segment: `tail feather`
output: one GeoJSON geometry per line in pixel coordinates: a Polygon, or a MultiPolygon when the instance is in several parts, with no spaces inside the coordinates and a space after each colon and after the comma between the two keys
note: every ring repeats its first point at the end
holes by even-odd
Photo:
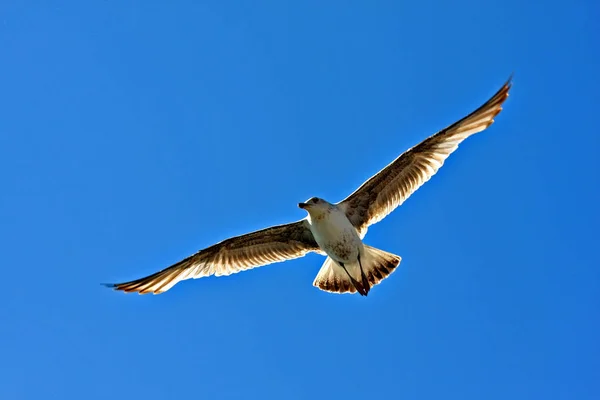
{"type": "Polygon", "coordinates": [[[391,253],[366,245],[364,245],[365,252],[361,260],[364,272],[371,286],[377,285],[395,271],[396,267],[401,263],[401,257],[391,253]]]}
{"type": "Polygon", "coordinates": [[[354,293],[358,291],[360,294],[366,296],[372,287],[378,284],[391,274],[401,262],[401,257],[366,245],[364,245],[364,251],[361,257],[360,266],[357,262],[346,266],[348,273],[339,265],[329,257],[325,261],[315,279],[313,285],[324,291],[335,293],[354,293]]]}
{"type": "Polygon", "coordinates": [[[329,257],[328,256],[312,284],[324,291],[335,293],[355,293],[357,290],[352,283],[352,282],[341,266],[337,265],[336,262],[329,257]]]}

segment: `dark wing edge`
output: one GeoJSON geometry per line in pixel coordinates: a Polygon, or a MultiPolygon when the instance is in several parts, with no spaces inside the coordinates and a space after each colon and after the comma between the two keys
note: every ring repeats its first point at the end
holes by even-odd
{"type": "Polygon", "coordinates": [[[306,220],[302,220],[292,223],[274,226],[246,234],[227,239],[200,251],[160,271],[148,276],[128,282],[104,285],[126,293],[135,292],[142,294],[152,293],[157,294],[165,292],[182,280],[199,278],[213,275],[218,276],[223,276],[274,263],[302,257],[308,253],[319,249],[306,220]]]}
{"type": "Polygon", "coordinates": [[[349,196],[338,204],[363,237],[369,225],[377,223],[399,206],[415,191],[432,177],[443,164],[446,158],[457,149],[459,144],[469,136],[487,129],[494,121],[495,116],[502,110],[502,105],[509,95],[509,91],[512,86],[512,74],[504,85],[485,103],[467,116],[443,129],[405,152],[368,180],[349,196]]]}

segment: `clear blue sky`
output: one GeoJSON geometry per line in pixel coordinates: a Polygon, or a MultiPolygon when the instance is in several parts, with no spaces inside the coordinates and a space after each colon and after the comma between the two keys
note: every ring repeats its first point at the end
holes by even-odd
{"type": "Polygon", "coordinates": [[[239,398],[282,399],[333,398],[456,399],[600,399],[600,276],[598,259],[600,186],[599,134],[600,8],[597,1],[550,1],[541,6],[522,1],[322,2],[197,2],[61,1],[52,5],[8,0],[0,4],[0,238],[3,289],[0,293],[0,395],[2,399],[239,398]],[[399,270],[366,297],[328,294],[311,286],[324,258],[316,255],[227,277],[183,282],[161,296],[123,295],[99,285],[150,274],[206,246],[230,236],[304,217],[296,202],[315,196],[338,201],[403,151],[477,107],[500,87],[512,71],[515,83],[504,110],[490,129],[466,141],[433,178],[389,217],[371,229],[365,242],[404,257],[399,270]]]}

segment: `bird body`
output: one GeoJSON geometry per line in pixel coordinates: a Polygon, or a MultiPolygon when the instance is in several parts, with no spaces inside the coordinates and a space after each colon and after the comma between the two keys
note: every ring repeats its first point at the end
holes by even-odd
{"type": "Polygon", "coordinates": [[[222,276],[273,263],[301,257],[313,251],[327,256],[313,283],[319,289],[335,293],[359,293],[365,297],[371,288],[389,276],[400,263],[401,257],[375,248],[363,243],[368,227],[382,220],[398,207],[441,168],[446,158],[457,149],[460,143],[472,135],[486,129],[494,122],[494,118],[501,110],[512,84],[510,78],[487,102],[466,116],[443,129],[406,151],[369,179],[345,199],[335,205],[315,197],[298,206],[308,212],[306,218],[296,222],[275,226],[227,239],[206,248],[154,274],[135,280],[108,286],[125,292],[150,293],[158,294],[167,291],[180,281],[215,275],[222,276]]]}
{"type": "Polygon", "coordinates": [[[305,203],[301,203],[301,207],[308,211],[309,214],[307,218],[312,234],[320,248],[330,257],[337,262],[348,263],[355,261],[363,250],[363,244],[356,229],[349,220],[345,213],[335,205],[318,198],[314,198],[305,203]],[[311,204],[312,201],[316,202],[311,204]]]}
{"type": "Polygon", "coordinates": [[[357,291],[362,295],[366,296],[373,285],[388,276],[400,262],[400,257],[364,245],[355,226],[351,222],[344,211],[337,206],[317,197],[313,197],[305,203],[300,203],[299,207],[304,209],[308,212],[307,221],[311,232],[320,249],[327,254],[328,258],[323,265],[315,280],[314,285],[326,291],[339,292],[343,289],[349,291],[357,291]],[[387,259],[374,258],[371,254],[373,251],[388,255],[387,259]]]}

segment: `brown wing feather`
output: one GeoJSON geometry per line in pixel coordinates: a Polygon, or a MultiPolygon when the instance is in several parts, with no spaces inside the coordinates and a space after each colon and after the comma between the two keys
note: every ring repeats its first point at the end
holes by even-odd
{"type": "Polygon", "coordinates": [[[339,204],[346,213],[349,219],[363,236],[366,232],[368,226],[380,221],[397,207],[401,205],[409,196],[434,175],[443,164],[446,158],[457,149],[459,144],[468,137],[484,130],[494,122],[494,118],[502,109],[502,104],[508,97],[512,82],[510,78],[496,94],[480,107],[469,115],[440,131],[404,153],[362,185],[358,189],[339,204]]]}
{"type": "Polygon", "coordinates": [[[180,281],[192,278],[199,278],[214,275],[219,276],[228,275],[249,269],[273,263],[301,257],[312,251],[318,251],[318,246],[305,220],[276,226],[228,239],[202,250],[191,256],[163,270],[149,276],[129,282],[108,285],[118,290],[129,292],[137,292],[141,294],[153,293],[158,294],[168,290],[180,281]]]}

